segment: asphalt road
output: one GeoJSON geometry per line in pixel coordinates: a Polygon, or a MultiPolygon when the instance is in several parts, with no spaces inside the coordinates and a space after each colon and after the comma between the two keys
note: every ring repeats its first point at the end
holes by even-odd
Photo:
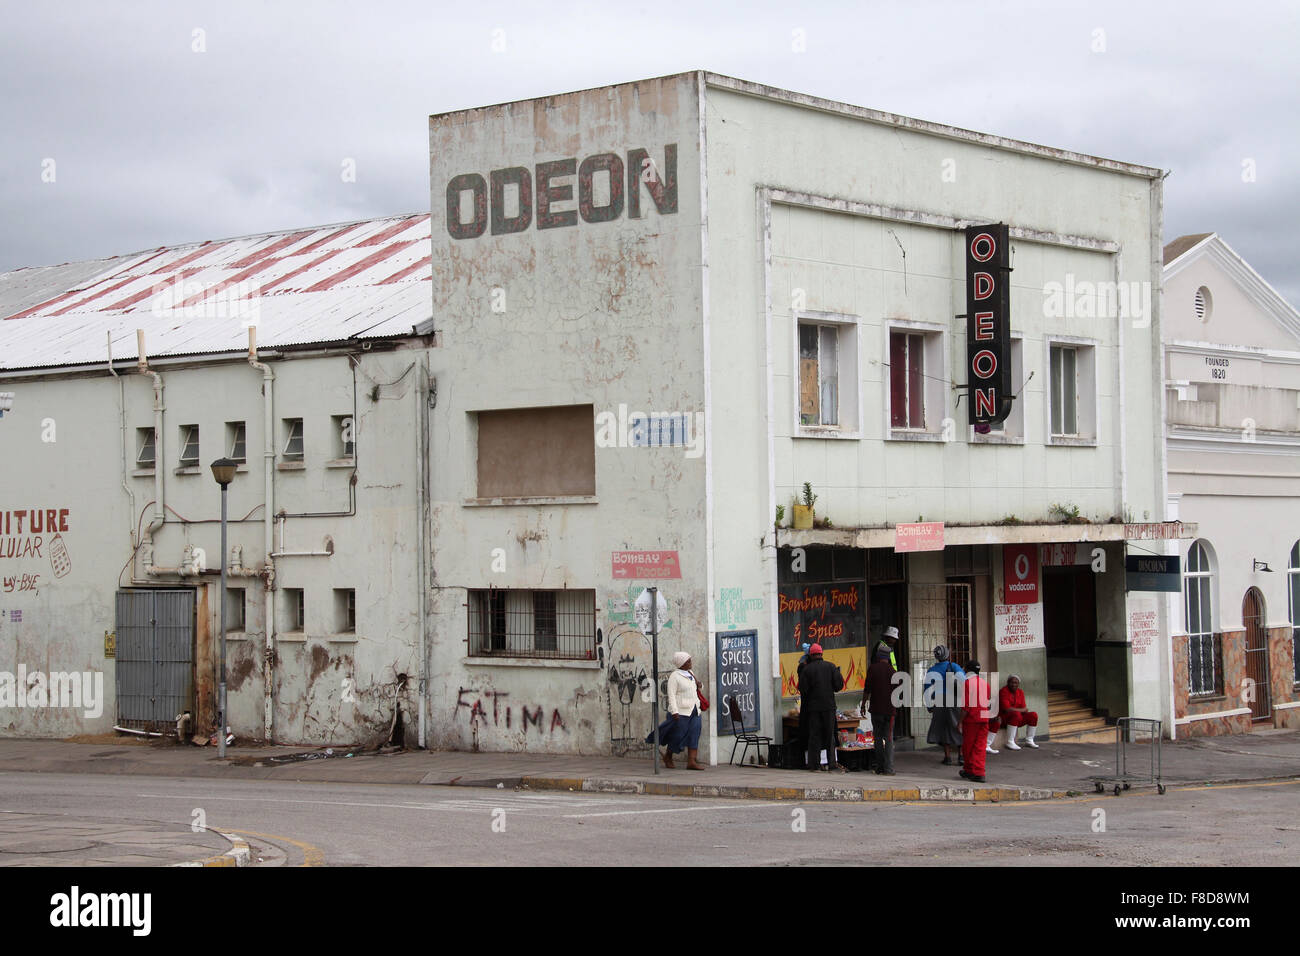
{"type": "Polygon", "coordinates": [[[1166,795],[1134,790],[1122,796],[1092,795],[1078,799],[992,805],[791,803],[397,785],[356,785],[198,780],[169,777],[0,773],[0,812],[56,814],[70,820],[186,826],[198,818],[214,829],[243,833],[265,865],[708,865],[907,864],[1096,866],[1225,865],[1294,865],[1300,840],[1300,781],[1171,788],[1166,795]]]}

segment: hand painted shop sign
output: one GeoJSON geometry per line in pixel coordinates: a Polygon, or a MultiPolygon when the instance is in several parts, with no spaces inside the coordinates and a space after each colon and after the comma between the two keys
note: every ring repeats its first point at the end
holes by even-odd
{"type": "Polygon", "coordinates": [[[1176,521],[1156,523],[1126,523],[1124,536],[1126,540],[1174,540],[1191,538],[1195,536],[1196,526],[1176,521]]]}
{"type": "Polygon", "coordinates": [[[896,525],[895,552],[909,552],[940,551],[944,549],[943,522],[924,522],[922,523],[908,523],[896,525]]]}
{"type": "Polygon", "coordinates": [[[1018,605],[1008,604],[994,606],[996,651],[1001,652],[1045,647],[1043,617],[1043,605],[1039,603],[1018,605]]]}
{"type": "Polygon", "coordinates": [[[970,401],[968,422],[972,425],[992,425],[1003,421],[1011,410],[1009,296],[1010,251],[1008,227],[1004,224],[967,227],[965,234],[966,249],[967,323],[967,369],[970,401]]]}
{"type": "Polygon", "coordinates": [[[1179,556],[1141,555],[1127,555],[1125,559],[1126,587],[1127,591],[1162,592],[1178,593],[1182,591],[1182,582],[1179,556]]]}
{"type": "Polygon", "coordinates": [[[1039,570],[1037,548],[1033,545],[1003,545],[1004,573],[1004,589],[1005,603],[1009,605],[1037,603],[1040,599],[1039,588],[1039,570]]]}
{"type": "Polygon", "coordinates": [[[643,188],[660,216],[678,213],[677,143],[665,145],[662,165],[644,148],[627,149],[626,160],[613,152],[593,154],[580,162],[574,157],[539,163],[531,169],[518,165],[490,171],[487,179],[475,171],[452,176],[446,187],[446,227],[449,235],[456,240],[478,238],[491,226],[492,236],[523,232],[534,224],[538,230],[571,226],[579,222],[598,223],[620,219],[626,206],[627,219],[643,218],[643,188]],[[469,220],[462,221],[462,196],[471,195],[469,220]],[[608,187],[597,194],[596,175],[607,175],[608,187]],[[575,178],[577,191],[576,208],[566,208],[574,200],[575,178]],[[508,209],[507,192],[515,199],[508,209]]]}
{"type": "Polygon", "coordinates": [[[727,697],[734,701],[738,719],[743,720],[747,732],[756,732],[759,724],[759,694],[757,630],[720,632],[716,634],[717,714],[717,731],[720,736],[734,733],[727,697]]]}
{"type": "Polygon", "coordinates": [[[612,578],[617,579],[681,579],[681,572],[678,551],[620,551],[612,553],[612,578]]]}

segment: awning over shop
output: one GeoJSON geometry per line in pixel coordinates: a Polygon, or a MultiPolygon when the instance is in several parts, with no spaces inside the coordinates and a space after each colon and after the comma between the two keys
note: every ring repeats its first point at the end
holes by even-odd
{"type": "MultiPolygon", "coordinates": [[[[1197,524],[1181,522],[1144,522],[1137,523],[1079,524],[1074,523],[946,526],[942,529],[944,547],[968,545],[1039,544],[1077,542],[1180,540],[1196,538],[1197,524]]],[[[859,548],[896,548],[896,527],[858,529],[815,529],[807,530],[777,529],[775,544],[779,547],[831,546],[859,548]]]]}

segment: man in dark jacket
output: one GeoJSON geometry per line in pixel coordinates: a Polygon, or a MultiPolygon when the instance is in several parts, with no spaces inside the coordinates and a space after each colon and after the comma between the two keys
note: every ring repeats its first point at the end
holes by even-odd
{"type": "Polygon", "coordinates": [[[862,705],[871,715],[874,747],[875,773],[894,776],[894,749],[893,730],[896,713],[893,698],[895,668],[891,665],[889,648],[883,644],[878,646],[875,657],[866,674],[862,705]]]}
{"type": "Polygon", "coordinates": [[[801,699],[801,722],[807,731],[807,766],[809,770],[831,771],[837,765],[835,733],[836,727],[835,693],[843,689],[844,681],[838,667],[824,659],[822,645],[814,643],[809,649],[809,661],[802,666],[798,680],[801,699]]]}

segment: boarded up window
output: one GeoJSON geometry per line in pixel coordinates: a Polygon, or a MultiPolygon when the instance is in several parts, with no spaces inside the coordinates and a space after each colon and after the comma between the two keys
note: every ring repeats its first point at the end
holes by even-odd
{"type": "Polygon", "coordinates": [[[552,407],[478,412],[477,497],[482,498],[517,497],[595,496],[594,408],[590,405],[552,407]]]}

